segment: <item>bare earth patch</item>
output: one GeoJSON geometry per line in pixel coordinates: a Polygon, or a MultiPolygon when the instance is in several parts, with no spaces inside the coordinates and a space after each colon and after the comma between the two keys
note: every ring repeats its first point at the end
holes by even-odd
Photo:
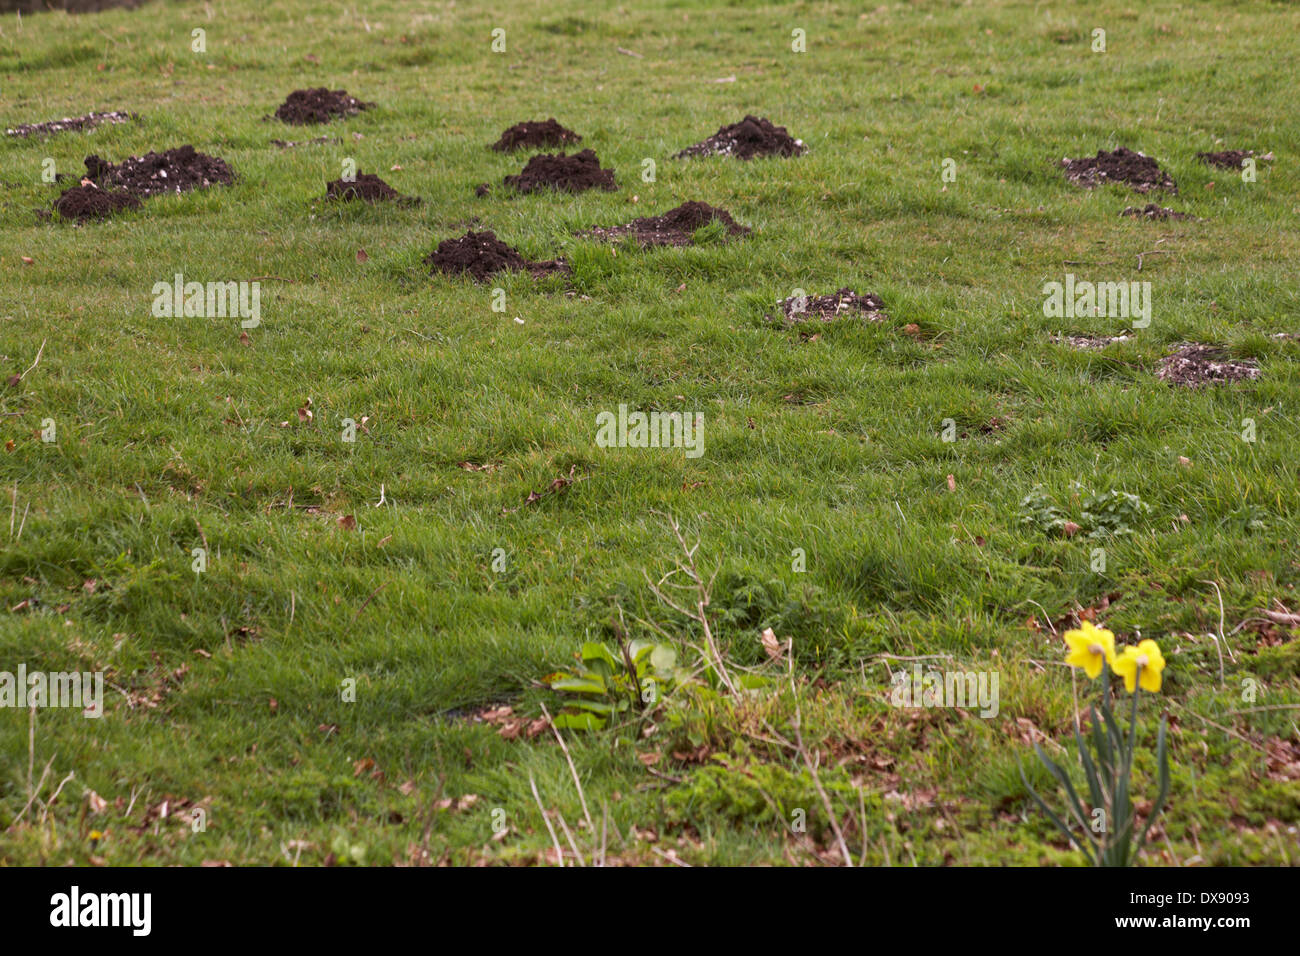
{"type": "Polygon", "coordinates": [[[815,320],[830,322],[857,316],[872,322],[882,321],[886,317],[881,299],[873,294],[860,295],[846,286],[833,294],[821,296],[793,296],[777,302],[785,325],[792,325],[806,321],[815,320]]]}
{"type": "Polygon", "coordinates": [[[1179,212],[1167,207],[1162,207],[1154,203],[1150,203],[1143,207],[1128,207],[1121,213],[1121,217],[1140,218],[1150,220],[1191,220],[1196,218],[1187,213],[1179,212]]]}
{"type": "Polygon", "coordinates": [[[1258,379],[1261,373],[1255,363],[1226,360],[1223,349],[1202,344],[1189,343],[1163,359],[1156,377],[1171,384],[1194,388],[1209,384],[1217,384],[1258,379]]]}
{"type": "Polygon", "coordinates": [[[49,135],[60,132],[89,130],[106,123],[111,124],[124,123],[139,117],[135,114],[122,111],[114,111],[99,113],[93,111],[83,116],[70,117],[33,124],[24,124],[6,130],[6,134],[10,136],[27,137],[35,135],[49,135]]]}
{"type": "Polygon", "coordinates": [[[596,227],[576,235],[608,241],[619,241],[629,237],[643,247],[658,246],[684,246],[692,244],[694,232],[714,221],[721,222],[730,238],[748,234],[752,230],[737,223],[727,211],[699,201],[689,201],[659,216],[638,218],[625,225],[612,227],[596,227]]]}
{"type": "Polygon", "coordinates": [[[1067,345],[1072,348],[1083,350],[1101,350],[1114,343],[1128,340],[1131,336],[1124,334],[1111,336],[1065,335],[1053,336],[1052,341],[1058,344],[1067,345]]]}

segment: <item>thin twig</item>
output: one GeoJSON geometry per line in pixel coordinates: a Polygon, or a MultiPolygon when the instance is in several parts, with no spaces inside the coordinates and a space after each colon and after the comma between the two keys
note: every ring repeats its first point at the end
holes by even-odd
{"type": "Polygon", "coordinates": [[[563,852],[556,833],[550,822],[549,818],[540,798],[532,773],[530,772],[529,776],[530,786],[536,802],[557,853],[557,865],[562,867],[564,864],[563,852]]]}
{"type": "Polygon", "coordinates": [[[580,800],[585,818],[589,828],[588,832],[594,836],[595,830],[587,805],[584,792],[577,772],[569,751],[559,731],[555,726],[551,717],[544,703],[541,706],[543,715],[546,719],[562,749],[571,772],[580,800]]]}

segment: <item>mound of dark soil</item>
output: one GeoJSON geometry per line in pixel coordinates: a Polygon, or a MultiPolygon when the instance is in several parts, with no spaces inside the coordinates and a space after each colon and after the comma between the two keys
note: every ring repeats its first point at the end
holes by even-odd
{"type": "Polygon", "coordinates": [[[789,136],[785,128],[776,126],[768,119],[746,115],[742,121],[721,128],[712,136],[677,153],[676,158],[716,155],[734,156],[746,160],[756,157],[775,156],[789,157],[803,154],[808,150],[802,142],[789,136]]]}
{"type": "Polygon", "coordinates": [[[1192,343],[1183,346],[1162,360],[1156,377],[1171,384],[1194,388],[1209,384],[1215,384],[1258,379],[1261,370],[1252,362],[1239,362],[1226,360],[1222,349],[1202,344],[1192,343]]]}
{"type": "Polygon", "coordinates": [[[1137,218],[1152,220],[1186,220],[1195,218],[1189,214],[1176,211],[1167,207],[1162,207],[1154,203],[1150,203],[1143,207],[1126,207],[1121,214],[1122,217],[1137,218]]]}
{"type": "Polygon", "coordinates": [[[91,129],[106,123],[113,124],[124,123],[137,118],[136,114],[119,111],[99,113],[93,111],[83,116],[70,117],[33,124],[25,124],[5,130],[8,136],[28,137],[35,135],[47,135],[67,131],[82,131],[91,129]]]}
{"type": "Polygon", "coordinates": [[[356,115],[363,110],[374,108],[377,104],[363,102],[351,96],[344,90],[331,91],[325,87],[294,90],[275,111],[275,117],[288,124],[295,125],[321,124],[330,122],[338,118],[356,115]]]}
{"type": "Polygon", "coordinates": [[[110,164],[96,155],[86,156],[85,163],[88,178],[105,188],[120,187],[137,196],[146,196],[164,193],[178,193],[192,189],[209,187],[214,184],[229,185],[234,181],[234,174],[224,160],[198,152],[189,144],[160,153],[150,152],[142,157],[131,157],[117,165],[110,164]]]}
{"type": "Polygon", "coordinates": [[[1254,156],[1254,152],[1250,150],[1228,150],[1216,152],[1197,152],[1196,157],[1207,165],[1225,169],[1240,170],[1243,159],[1254,156]]]}
{"type": "Polygon", "coordinates": [[[1085,188],[1092,188],[1105,183],[1122,183],[1141,193],[1157,189],[1177,194],[1177,186],[1170,176],[1162,170],[1154,159],[1126,148],[1121,147],[1113,152],[1099,151],[1096,156],[1077,159],[1063,159],[1060,164],[1066,171],[1066,176],[1069,181],[1085,188]]]}
{"type": "Polygon", "coordinates": [[[699,201],[689,201],[659,216],[638,218],[625,225],[613,227],[596,227],[578,235],[609,241],[618,241],[629,237],[642,246],[684,246],[693,243],[693,232],[714,221],[718,221],[725,227],[728,236],[736,237],[746,235],[752,230],[737,223],[727,211],[699,201]]]}
{"type": "Polygon", "coordinates": [[[559,124],[554,118],[543,121],[525,121],[517,123],[504,131],[499,140],[490,147],[494,150],[504,152],[525,148],[562,147],[581,141],[581,136],[559,124]]]}
{"type": "Polygon", "coordinates": [[[142,204],[136,196],[122,190],[106,191],[92,185],[78,185],[64,191],[52,206],[62,218],[79,220],[96,219],[105,219],[121,210],[139,208],[142,204]]]}
{"type": "Polygon", "coordinates": [[[355,181],[349,182],[341,179],[327,182],[326,200],[359,200],[367,202],[387,201],[401,198],[399,193],[376,175],[372,174],[357,173],[355,181]]]}
{"type": "Polygon", "coordinates": [[[885,316],[881,299],[873,294],[861,295],[846,287],[831,295],[821,296],[792,296],[777,303],[785,324],[791,325],[810,320],[829,322],[861,314],[869,321],[881,321],[885,316]]]}
{"type": "Polygon", "coordinates": [[[505,176],[504,183],[521,192],[530,193],[548,189],[560,190],[575,193],[595,188],[612,191],[617,189],[613,169],[602,169],[597,156],[592,149],[585,149],[575,155],[560,153],[556,155],[545,154],[534,156],[530,159],[520,174],[505,176]]]}
{"type": "Polygon", "coordinates": [[[492,231],[475,232],[469,229],[464,236],[441,241],[434,252],[422,260],[436,270],[453,275],[466,274],[481,282],[494,273],[502,271],[528,271],[535,275],[566,269],[563,260],[529,261],[513,248],[499,240],[492,231]]]}

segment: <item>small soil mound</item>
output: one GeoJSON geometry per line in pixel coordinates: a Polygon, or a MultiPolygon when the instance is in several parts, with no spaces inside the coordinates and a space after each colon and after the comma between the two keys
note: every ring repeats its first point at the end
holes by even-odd
{"type": "Polygon", "coordinates": [[[819,296],[792,296],[777,303],[786,325],[793,325],[804,321],[817,320],[828,322],[839,320],[856,314],[864,316],[867,321],[877,322],[885,318],[882,299],[873,294],[861,295],[846,287],[831,295],[819,296]]]}
{"type": "Polygon", "coordinates": [[[1252,362],[1239,362],[1226,360],[1222,349],[1202,344],[1192,343],[1183,346],[1162,360],[1156,377],[1175,385],[1194,388],[1209,384],[1215,384],[1258,379],[1261,370],[1252,362]]]}
{"type": "Polygon", "coordinates": [[[789,157],[801,155],[808,149],[801,141],[789,136],[785,128],[776,126],[769,119],[747,115],[741,121],[721,128],[712,136],[677,153],[676,158],[716,155],[734,156],[746,160],[756,157],[776,156],[789,157]]]}
{"type": "Polygon", "coordinates": [[[565,269],[563,260],[529,261],[513,248],[498,239],[492,231],[475,232],[469,229],[464,236],[441,241],[434,252],[422,260],[435,270],[454,275],[467,274],[481,283],[494,273],[502,271],[528,271],[535,275],[565,269]]]}
{"type": "Polygon", "coordinates": [[[1121,212],[1122,217],[1147,219],[1152,220],[1187,220],[1195,218],[1189,214],[1177,211],[1167,207],[1162,207],[1154,203],[1150,203],[1143,207],[1128,207],[1121,212]]]}
{"type": "Polygon", "coordinates": [[[93,111],[83,116],[70,117],[33,124],[25,124],[5,130],[8,136],[28,137],[35,135],[48,135],[61,132],[89,130],[106,123],[112,124],[123,123],[139,117],[135,114],[119,111],[99,113],[93,111]]]}
{"type": "Polygon", "coordinates": [[[139,199],[130,193],[121,190],[105,191],[93,185],[78,185],[63,192],[53,205],[54,210],[63,218],[76,220],[105,219],[121,210],[138,208],[142,205],[139,199]]]}
{"type": "Polygon", "coordinates": [[[562,126],[553,118],[543,121],[525,121],[517,123],[504,131],[498,141],[491,145],[491,149],[502,152],[512,151],[523,148],[561,147],[580,142],[582,137],[573,131],[562,126]]]}
{"type": "Polygon", "coordinates": [[[336,180],[327,183],[326,200],[337,200],[374,202],[393,200],[401,198],[399,193],[379,177],[373,174],[358,173],[354,181],[336,180]]]}
{"type": "Polygon", "coordinates": [[[275,117],[288,124],[295,125],[324,124],[339,118],[353,116],[364,110],[374,108],[377,104],[363,102],[351,96],[344,90],[331,91],[325,87],[294,90],[275,111],[275,117]]]}
{"type": "Polygon", "coordinates": [[[85,162],[88,178],[105,188],[120,187],[137,196],[146,196],[164,193],[177,193],[198,188],[206,188],[214,184],[229,185],[234,181],[234,174],[224,160],[198,152],[189,144],[160,153],[150,152],[142,157],[131,157],[117,165],[110,164],[96,155],[87,156],[85,162]]]}
{"type": "Polygon", "coordinates": [[[506,175],[504,183],[523,193],[530,193],[548,189],[560,190],[575,193],[595,188],[612,191],[617,189],[613,169],[602,169],[597,156],[592,149],[585,149],[576,154],[568,155],[561,153],[556,155],[544,154],[532,157],[519,175],[506,175]]]}
{"type": "Polygon", "coordinates": [[[1245,158],[1254,156],[1254,152],[1250,150],[1228,150],[1216,152],[1198,152],[1195,157],[1207,165],[1224,169],[1237,170],[1241,168],[1242,162],[1245,158]]]}
{"type": "Polygon", "coordinates": [[[625,225],[607,228],[597,227],[576,235],[608,241],[618,241],[629,237],[643,247],[658,246],[685,246],[693,243],[693,232],[716,220],[724,226],[729,237],[738,237],[751,233],[750,229],[737,223],[727,211],[699,201],[689,201],[659,216],[638,218],[625,225]]]}
{"type": "Polygon", "coordinates": [[[1069,181],[1085,188],[1092,188],[1105,183],[1123,183],[1141,194],[1157,189],[1177,194],[1178,190],[1175,181],[1161,169],[1155,160],[1143,154],[1122,147],[1112,152],[1098,151],[1096,156],[1077,159],[1063,159],[1060,164],[1066,171],[1066,176],[1069,181]]]}

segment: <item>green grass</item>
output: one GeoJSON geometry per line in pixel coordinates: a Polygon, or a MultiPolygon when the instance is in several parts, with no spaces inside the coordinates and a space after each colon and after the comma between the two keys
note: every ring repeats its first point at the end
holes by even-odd
{"type": "MultiPolygon", "coordinates": [[[[661,514],[677,517],[714,585],[710,616],[731,664],[760,667],[762,628],[793,638],[803,735],[853,848],[873,864],[1078,864],[1019,781],[1035,731],[1072,746],[1072,681],[1045,621],[1091,607],[1121,639],[1157,638],[1169,661],[1163,694],[1142,709],[1149,743],[1162,709],[1172,718],[1173,795],[1145,864],[1294,863],[1300,808],[1292,763],[1265,757],[1297,746],[1300,675],[1294,628],[1248,626],[1227,637],[1222,674],[1210,632],[1230,631],[1265,607],[1296,609],[1300,358],[1297,281],[1300,74],[1300,10],[1287,3],[974,3],[715,5],[685,0],[606,5],[371,3],[364,14],[306,0],[270,5],[240,1],[0,19],[5,126],[104,109],[136,110],[138,123],[0,144],[0,381],[41,362],[0,396],[0,490],[16,519],[0,529],[0,668],[107,670],[107,716],[0,710],[0,862],[319,863],[364,847],[364,862],[539,862],[552,844],[528,781],[572,828],[584,815],[565,754],[549,735],[511,740],[461,715],[505,701],[529,719],[559,703],[536,686],[589,640],[655,636],[653,620],[689,659],[701,629],[657,603],[647,587],[682,556],[661,514]],[[40,180],[43,159],[75,177],[90,152],[114,160],[188,142],[231,163],[235,186],[146,201],[143,210],[83,228],[35,217],[59,189],[40,180]],[[513,197],[498,184],[527,160],[484,148],[515,120],[556,116],[618,176],[619,192],[513,197]],[[1124,319],[1045,319],[1041,287],[1071,271],[1083,280],[1152,282],[1152,325],[1098,354],[1052,343],[1053,332],[1117,334],[1124,319]],[[884,655],[949,655],[959,669],[1000,672],[999,716],[892,709],[884,655]],[[665,211],[690,198],[722,206],[755,231],[743,241],[646,252],[579,241],[573,231],[665,211]],[[420,259],[475,220],[532,258],[568,257],[571,277],[506,276],[485,285],[428,275],[420,259]],[[1136,494],[1149,508],[1127,535],[1088,541],[1020,524],[1019,501],[1037,487],[1069,514],[1073,484],[1136,494]],[[242,345],[237,319],[153,319],[151,287],[179,272],[198,281],[262,279],[262,323],[242,345]],[[618,407],[702,412],[706,452],[597,448],[595,416],[618,407]],[[1176,198],[1073,188],[1054,163],[1122,145],[1154,155],[1181,186],[1176,198]],[[671,154],[750,112],[772,118],[811,147],[795,161],[672,160],[671,154]],[[887,321],[831,323],[811,340],[763,321],[779,298],[848,287],[883,298],[887,321]],[[1259,381],[1191,391],[1155,379],[1159,359],[1183,341],[1216,343],[1262,367],[1259,381]],[[263,120],[292,88],[339,86],[378,108],[327,128],[296,129],[263,120]],[[316,201],[348,156],[423,205],[330,209],[316,201]],[[1253,184],[1195,161],[1198,150],[1273,151],[1253,184]],[[207,829],[145,815],[165,800],[202,802],[207,829]],[[1118,217],[1151,198],[1202,219],[1162,224],[1118,217]],[[279,151],[269,141],[325,135],[343,142],[279,151]],[[525,499],[570,472],[579,480],[528,505],[525,499]],[[341,441],[342,419],[365,417],[354,444],[341,441]],[[209,570],[193,574],[191,549],[207,544],[209,570]],[[808,53],[790,52],[793,28],[807,30],[808,53]],[[507,53],[489,51],[493,28],[506,28],[507,53]],[[1106,28],[1108,53],[1090,51],[1093,28],[1106,28]],[[192,29],[206,29],[207,53],[190,53],[192,29]]],[[[565,736],[597,829],[607,807],[610,861],[709,864],[839,861],[816,783],[789,746],[795,698],[779,665],[770,687],[741,704],[682,689],[647,739],[613,731],[565,736]],[[806,809],[810,842],[789,831],[793,809],[806,809]]],[[[1152,763],[1139,760],[1137,798],[1150,796],[1152,763]]]]}

